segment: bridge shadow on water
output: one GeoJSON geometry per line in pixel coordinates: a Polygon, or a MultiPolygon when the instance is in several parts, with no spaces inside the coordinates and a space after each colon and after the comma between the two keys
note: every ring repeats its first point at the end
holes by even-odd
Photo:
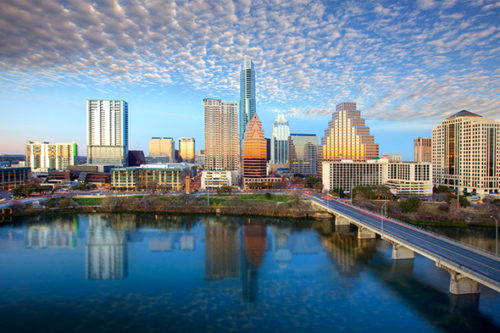
{"type": "Polygon", "coordinates": [[[379,249],[384,241],[379,239],[359,240],[356,235],[356,226],[332,226],[330,221],[322,221],[313,225],[320,235],[322,244],[341,276],[352,278],[356,278],[364,271],[380,281],[393,294],[410,306],[412,310],[436,329],[445,332],[500,332],[500,327],[489,317],[479,311],[479,295],[453,295],[438,289],[416,278],[413,273],[414,267],[414,260],[393,260],[379,249]]]}

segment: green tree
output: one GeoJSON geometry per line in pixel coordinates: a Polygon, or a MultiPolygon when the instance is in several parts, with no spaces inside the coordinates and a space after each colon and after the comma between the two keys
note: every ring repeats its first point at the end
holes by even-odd
{"type": "Polygon", "coordinates": [[[337,188],[332,190],[331,189],[330,194],[334,195],[338,195],[339,198],[344,198],[345,196],[344,190],[339,188],[337,188]]]}
{"type": "Polygon", "coordinates": [[[217,194],[230,194],[232,191],[232,187],[230,186],[220,186],[222,187],[218,187],[216,191],[217,191],[217,194]]]}
{"type": "Polygon", "coordinates": [[[414,212],[417,211],[421,204],[421,200],[417,197],[411,197],[405,200],[402,200],[398,203],[403,212],[408,213],[414,212]]]}

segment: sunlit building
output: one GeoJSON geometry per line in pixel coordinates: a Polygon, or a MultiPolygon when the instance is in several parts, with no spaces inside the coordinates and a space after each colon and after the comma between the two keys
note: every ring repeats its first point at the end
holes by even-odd
{"type": "Polygon", "coordinates": [[[270,164],[288,165],[288,139],[290,135],[290,128],[288,123],[283,115],[279,114],[273,124],[271,138],[271,157],[270,164]]]}
{"type": "Polygon", "coordinates": [[[240,162],[240,141],[238,133],[238,116],[237,103],[231,102],[223,102],[217,99],[204,98],[205,120],[205,169],[214,171],[217,170],[228,170],[226,171],[238,170],[240,162]]]}
{"type": "Polygon", "coordinates": [[[122,100],[87,100],[87,162],[90,164],[103,165],[126,166],[128,157],[128,103],[122,100]]]}
{"type": "Polygon", "coordinates": [[[32,171],[37,172],[46,172],[50,170],[64,170],[68,168],[68,166],[74,166],[77,154],[77,146],[76,142],[68,143],[55,143],[51,144],[48,142],[40,142],[28,141],[26,144],[26,166],[31,168],[32,171]]]}
{"type": "Polygon", "coordinates": [[[247,125],[252,118],[256,111],[255,74],[254,65],[252,60],[246,60],[241,64],[240,75],[240,93],[239,116],[239,137],[243,140],[247,125]]]}
{"type": "Polygon", "coordinates": [[[442,121],[432,132],[432,162],[434,169],[434,182],[436,186],[443,185],[460,192],[482,195],[500,192],[500,122],[486,118],[466,110],[462,110],[442,121]]]}
{"type": "Polygon", "coordinates": [[[267,149],[266,139],[265,139],[261,121],[259,119],[256,113],[255,113],[248,125],[243,145],[243,172],[244,178],[259,178],[266,177],[267,173],[266,171],[267,149]]]}
{"type": "Polygon", "coordinates": [[[175,142],[173,138],[169,137],[154,137],[150,140],[149,149],[149,157],[162,157],[165,159],[161,161],[169,163],[175,162],[175,142]]]}
{"type": "Polygon", "coordinates": [[[191,137],[181,137],[183,138],[179,138],[179,153],[180,159],[184,162],[190,163],[194,163],[195,159],[195,139],[191,137]]]}
{"type": "Polygon", "coordinates": [[[0,190],[11,190],[17,186],[25,184],[29,180],[31,176],[31,171],[30,167],[0,167],[0,190]]]}
{"type": "Polygon", "coordinates": [[[290,173],[307,176],[317,175],[318,151],[318,139],[316,135],[308,134],[291,134],[288,141],[289,159],[289,167],[290,173]]]}
{"type": "Polygon", "coordinates": [[[432,160],[432,139],[430,138],[424,138],[421,137],[414,139],[414,162],[431,162],[432,160]]]}
{"type": "Polygon", "coordinates": [[[336,112],[332,114],[332,119],[329,123],[328,127],[325,131],[325,135],[321,141],[321,159],[329,161],[351,160],[356,161],[364,161],[378,157],[379,151],[378,144],[374,144],[374,137],[370,134],[369,127],[365,126],[365,121],[361,116],[361,112],[356,109],[356,103],[345,102],[336,105],[336,112]]]}

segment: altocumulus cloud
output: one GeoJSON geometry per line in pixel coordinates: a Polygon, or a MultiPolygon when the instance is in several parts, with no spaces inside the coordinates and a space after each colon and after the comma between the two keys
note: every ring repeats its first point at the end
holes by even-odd
{"type": "Polygon", "coordinates": [[[156,0],[40,1],[34,5],[32,0],[3,0],[0,13],[0,85],[18,85],[20,89],[39,84],[62,84],[70,79],[73,84],[95,83],[97,87],[107,84],[130,86],[156,86],[183,85],[197,90],[224,93],[238,89],[238,64],[246,57],[252,58],[256,66],[259,99],[281,104],[290,116],[301,117],[328,116],[331,101],[357,101],[368,119],[397,120],[438,118],[464,108],[497,118],[500,108],[498,93],[500,86],[500,54],[499,1],[472,1],[468,2],[421,0],[415,2],[401,1],[348,1],[262,0],[174,1],[156,0]],[[296,102],[310,107],[292,107],[296,102]]]}

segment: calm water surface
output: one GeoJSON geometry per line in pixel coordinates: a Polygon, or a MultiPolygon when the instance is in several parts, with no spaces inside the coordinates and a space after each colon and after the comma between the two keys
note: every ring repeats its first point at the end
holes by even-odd
{"type": "MultiPolygon", "coordinates": [[[[133,331],[164,332],[221,332],[226,331],[249,332],[395,332],[500,332],[500,294],[483,287],[480,296],[452,296],[448,294],[449,274],[418,254],[414,261],[391,261],[391,245],[381,240],[356,240],[355,229],[333,227],[329,221],[315,222],[288,222],[284,220],[209,216],[93,215],[87,216],[18,219],[14,224],[0,227],[0,332],[28,331],[47,332],[129,332],[133,331]]],[[[446,231],[449,235],[489,249],[494,245],[494,231],[472,231],[446,231]]]]}

